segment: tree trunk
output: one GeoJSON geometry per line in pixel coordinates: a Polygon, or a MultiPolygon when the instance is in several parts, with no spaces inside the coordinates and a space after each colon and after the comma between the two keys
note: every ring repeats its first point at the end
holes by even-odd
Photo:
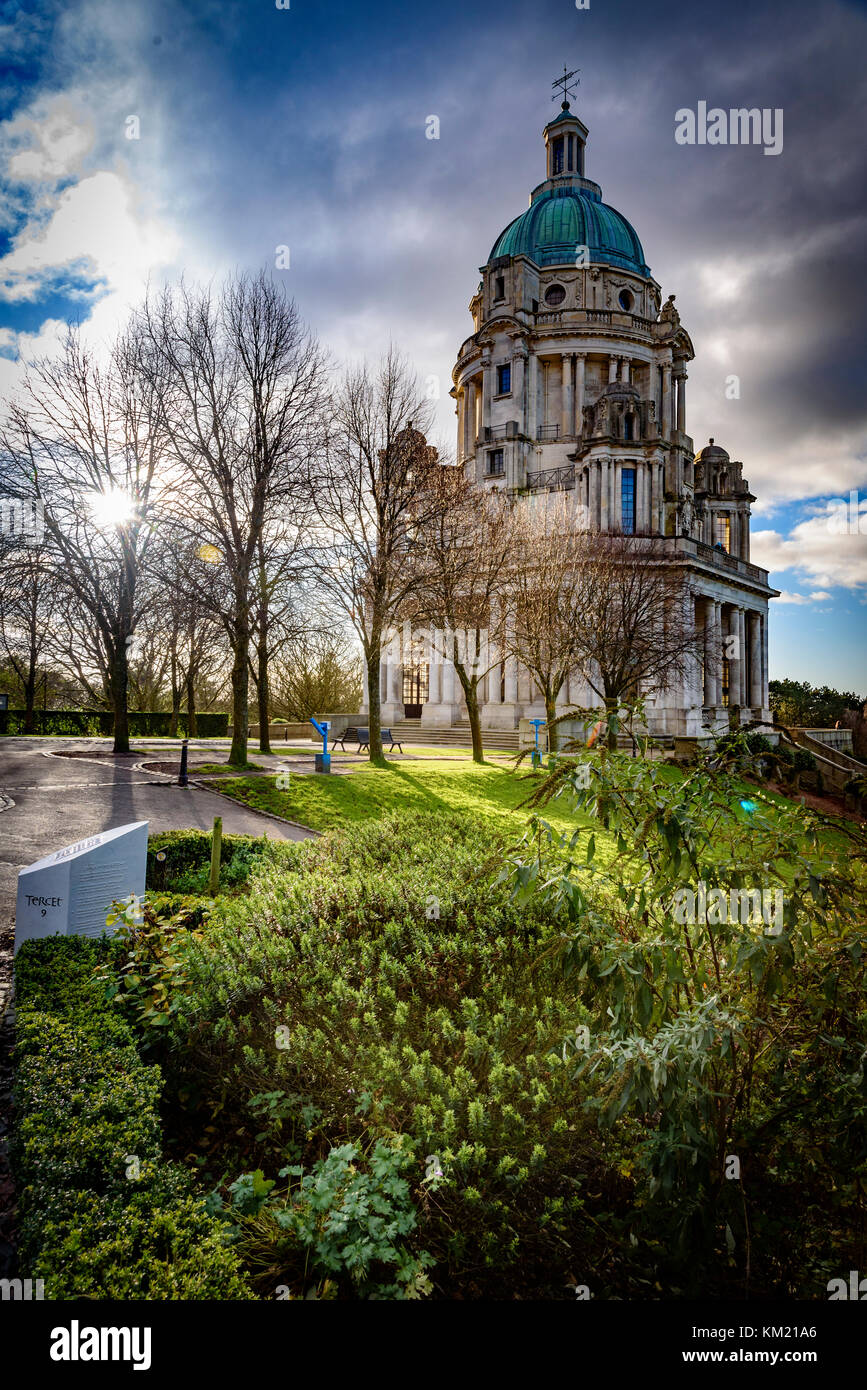
{"type": "Polygon", "coordinates": [[[195,671],[191,662],[186,678],[187,718],[187,737],[197,737],[197,723],[195,689],[195,671]]]}
{"type": "Polygon", "coordinates": [[[382,655],[381,634],[374,633],[366,651],[367,665],[369,752],[369,761],[381,765],[384,761],[381,734],[380,669],[382,655]]]}
{"type": "Polygon", "coordinates": [[[619,699],[615,696],[606,695],[604,696],[606,724],[606,746],[609,751],[616,752],[618,745],[618,736],[616,723],[611,716],[616,714],[619,704],[619,699]]]}
{"type": "Polygon", "coordinates": [[[111,693],[114,718],[114,736],[113,753],[118,754],[129,753],[128,688],[128,661],[125,631],[119,637],[116,646],[112,668],[111,693]]]}
{"type": "Polygon", "coordinates": [[[27,678],[24,684],[25,710],[24,733],[29,735],[34,732],[36,688],[36,671],[32,653],[28,668],[27,678]]]}
{"type": "Polygon", "coordinates": [[[556,752],[559,746],[559,730],[555,723],[557,716],[556,695],[545,691],[545,709],[547,724],[548,748],[549,753],[556,752]]]}
{"type": "Polygon", "coordinates": [[[180,684],[178,680],[178,666],[176,648],[173,640],[170,656],[171,668],[170,680],[171,684],[171,710],[169,731],[170,737],[176,737],[178,733],[179,717],[181,698],[180,684]]]}
{"type": "Polygon", "coordinates": [[[262,636],[259,641],[257,656],[257,684],[259,731],[259,745],[261,753],[271,753],[269,730],[269,719],[270,711],[267,636],[262,636]]]}
{"type": "Polygon", "coordinates": [[[471,679],[461,665],[454,663],[464,692],[468,718],[471,732],[472,750],[472,758],[475,763],[484,763],[484,756],[478,697],[478,679],[471,679]]]}
{"type": "Polygon", "coordinates": [[[249,690],[248,686],[249,678],[248,666],[250,637],[247,622],[235,626],[234,658],[231,676],[232,692],[232,710],[233,738],[228,760],[231,765],[245,767],[248,760],[249,690]]]}
{"type": "Polygon", "coordinates": [[[31,735],[34,731],[36,688],[36,673],[38,657],[38,617],[37,606],[38,596],[34,584],[33,595],[29,605],[28,623],[29,627],[29,644],[27,677],[24,683],[25,707],[24,733],[31,735]]]}

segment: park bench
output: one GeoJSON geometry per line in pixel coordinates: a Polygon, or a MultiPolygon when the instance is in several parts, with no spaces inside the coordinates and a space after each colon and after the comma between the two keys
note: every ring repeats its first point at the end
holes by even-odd
{"type": "MultiPolygon", "coordinates": [[[[345,742],[347,738],[356,740],[358,744],[358,753],[369,748],[369,728],[360,728],[349,727],[340,734],[335,736],[332,746],[332,750],[339,745],[345,752],[345,742]]],[[[390,752],[397,746],[402,755],[402,744],[394,738],[390,729],[385,728],[381,730],[381,739],[383,743],[390,742],[390,752]]]]}

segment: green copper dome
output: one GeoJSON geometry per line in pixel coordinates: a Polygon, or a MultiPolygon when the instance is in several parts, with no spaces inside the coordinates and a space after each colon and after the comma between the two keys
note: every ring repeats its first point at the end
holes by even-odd
{"type": "Polygon", "coordinates": [[[534,195],[531,205],[503,231],[493,247],[490,258],[525,255],[540,267],[575,265],[577,247],[587,245],[592,263],[602,263],[625,269],[645,277],[650,275],[639,239],[629,222],[618,212],[601,201],[601,196],[586,187],[570,184],[546,189],[534,195]]]}

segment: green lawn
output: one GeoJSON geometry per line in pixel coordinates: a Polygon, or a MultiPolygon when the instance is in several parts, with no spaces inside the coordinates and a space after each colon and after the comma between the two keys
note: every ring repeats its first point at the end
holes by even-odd
{"type": "MultiPolygon", "coordinates": [[[[326,830],[348,823],[375,819],[393,810],[468,812],[484,820],[510,824],[522,829],[528,812],[518,808],[531,794],[542,778],[491,764],[479,765],[467,760],[452,763],[434,759],[408,763],[391,763],[387,768],[363,767],[347,776],[292,775],[287,791],[277,790],[275,779],[262,777],[224,780],[212,784],[216,789],[250,806],[266,810],[316,829],[326,830]]],[[[557,804],[547,807],[544,817],[559,829],[573,828],[580,821],[557,804]]]]}
{"type": "MultiPolygon", "coordinates": [[[[517,772],[509,765],[475,764],[468,759],[446,761],[440,757],[409,762],[392,762],[383,768],[364,765],[348,775],[291,774],[288,790],[278,790],[275,777],[261,776],[215,780],[209,785],[233,799],[321,831],[378,818],[393,811],[465,812],[488,824],[512,828],[517,839],[524,828],[529,811],[525,804],[542,778],[530,774],[526,763],[517,772]]],[[[594,824],[598,859],[607,863],[615,854],[614,842],[591,817],[570,813],[565,800],[558,800],[542,808],[541,815],[559,833],[594,824]]],[[[773,818],[774,805],[792,805],[785,798],[744,783],[742,793],[761,802],[773,818]]],[[[679,779],[683,772],[673,766],[660,766],[658,775],[666,781],[679,779]]],[[[845,847],[845,838],[829,825],[824,832],[830,845],[845,847]]]]}

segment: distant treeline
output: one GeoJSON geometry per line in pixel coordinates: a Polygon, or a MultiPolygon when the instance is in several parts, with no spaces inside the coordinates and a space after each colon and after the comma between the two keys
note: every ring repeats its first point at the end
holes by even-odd
{"type": "Polygon", "coordinates": [[[785,679],[769,681],[770,704],[781,724],[797,727],[830,728],[843,719],[847,711],[863,709],[867,697],[851,692],[841,692],[827,686],[813,688],[809,683],[785,679]]]}

